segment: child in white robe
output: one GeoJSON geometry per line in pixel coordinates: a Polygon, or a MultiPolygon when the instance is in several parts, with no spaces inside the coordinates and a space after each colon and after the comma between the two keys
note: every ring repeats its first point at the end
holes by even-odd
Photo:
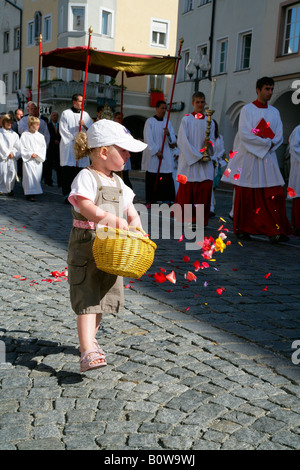
{"type": "Polygon", "coordinates": [[[13,196],[13,191],[16,179],[17,172],[16,169],[16,161],[20,156],[20,149],[19,138],[18,134],[11,129],[13,122],[11,116],[9,114],[2,116],[2,126],[3,126],[0,130],[0,193],[4,195],[8,195],[13,196]]]}
{"type": "Polygon", "coordinates": [[[44,136],[38,132],[40,123],[40,121],[37,117],[29,116],[28,119],[28,125],[29,131],[23,132],[20,141],[20,148],[23,161],[23,175],[22,182],[24,193],[29,201],[35,201],[35,195],[44,193],[41,186],[43,163],[45,161],[47,148],[44,136]]]}

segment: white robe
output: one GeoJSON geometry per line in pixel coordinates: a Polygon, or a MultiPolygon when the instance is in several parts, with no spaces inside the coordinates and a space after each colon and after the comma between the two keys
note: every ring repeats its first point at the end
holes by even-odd
{"type": "MultiPolygon", "coordinates": [[[[210,158],[213,160],[206,162],[200,162],[200,161],[204,154],[199,151],[204,148],[204,143],[206,135],[207,121],[207,116],[203,119],[196,119],[193,114],[188,114],[183,117],[179,128],[177,143],[180,151],[178,162],[178,169],[177,174],[186,176],[188,182],[202,182],[206,180],[213,180],[214,174],[213,156],[210,158]]],[[[212,120],[210,134],[210,140],[214,146],[215,144],[215,140],[213,136],[215,135],[215,126],[212,120]]]]}
{"type": "MultiPolygon", "coordinates": [[[[42,134],[44,137],[46,142],[47,148],[50,142],[50,135],[47,124],[43,119],[40,119],[40,125],[39,130],[38,132],[42,134]]],[[[18,131],[21,136],[23,132],[28,131],[29,131],[28,126],[28,115],[25,115],[18,123],[18,131]]]]}
{"type": "MultiPolygon", "coordinates": [[[[89,157],[85,157],[77,161],[75,160],[74,147],[74,139],[75,135],[79,132],[79,121],[81,116],[81,112],[75,113],[70,109],[66,109],[61,115],[59,131],[61,136],[60,147],[60,166],[69,166],[82,168],[87,167],[90,163],[89,157]]],[[[93,121],[87,112],[83,111],[83,115],[82,118],[84,122],[86,127],[89,128],[93,123],[93,121]]]]}
{"type": "Polygon", "coordinates": [[[1,127],[0,132],[0,192],[5,193],[10,193],[13,189],[15,184],[17,172],[16,163],[16,159],[20,158],[20,148],[19,137],[17,133],[11,130],[7,130],[1,127]],[[12,152],[13,158],[8,157],[12,152]]]}
{"type": "MultiPolygon", "coordinates": [[[[161,151],[163,141],[164,131],[167,121],[165,117],[162,121],[158,121],[155,117],[147,118],[144,128],[144,141],[149,145],[143,152],[141,169],[153,173],[157,173],[159,164],[159,160],[156,153],[161,151]]],[[[170,136],[166,136],[163,152],[163,158],[161,162],[160,173],[173,173],[174,167],[174,161],[173,150],[170,148],[169,143],[176,143],[176,136],[170,120],[168,123],[168,128],[170,136]]]]}
{"type": "Polygon", "coordinates": [[[300,197],[300,124],[293,131],[289,138],[290,152],[291,164],[289,178],[288,186],[294,190],[298,197],[300,197]]]}
{"type": "Polygon", "coordinates": [[[22,183],[25,195],[33,195],[42,194],[43,192],[41,185],[43,162],[45,161],[47,148],[44,136],[40,133],[38,131],[33,133],[24,131],[20,139],[20,149],[23,162],[23,172],[22,183]],[[33,153],[37,155],[36,159],[31,157],[33,153]]]}
{"type": "Polygon", "coordinates": [[[226,170],[221,179],[224,182],[233,184],[238,186],[252,188],[260,188],[278,186],[284,186],[284,181],[280,171],[276,154],[276,150],[283,142],[282,123],[278,110],[269,104],[267,108],[259,108],[251,102],[242,108],[239,121],[239,128],[234,143],[233,151],[238,152],[230,159],[226,170]],[[263,117],[265,121],[270,123],[270,127],[276,136],[273,139],[260,137],[253,132],[263,117]],[[274,145],[270,151],[272,142],[274,145]],[[230,171],[229,177],[227,170],[230,171]]]}

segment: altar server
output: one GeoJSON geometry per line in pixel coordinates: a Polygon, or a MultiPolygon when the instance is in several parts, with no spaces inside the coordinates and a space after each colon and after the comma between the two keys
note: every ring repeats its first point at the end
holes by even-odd
{"type": "Polygon", "coordinates": [[[211,123],[209,148],[211,156],[209,161],[203,161],[203,152],[205,145],[207,125],[207,117],[204,113],[206,102],[205,95],[201,92],[195,92],[192,98],[193,112],[183,116],[179,129],[177,142],[180,152],[178,163],[178,174],[187,177],[186,183],[180,182],[175,202],[179,204],[183,209],[186,204],[191,205],[192,212],[191,216],[192,220],[185,220],[196,224],[196,205],[204,204],[204,225],[207,226],[209,217],[214,175],[214,170],[213,155],[215,128],[213,120],[211,123]]]}
{"type": "Polygon", "coordinates": [[[22,183],[25,194],[28,200],[35,201],[35,195],[42,194],[43,192],[41,185],[43,163],[46,157],[46,142],[44,136],[39,131],[40,119],[33,116],[28,116],[28,126],[29,130],[23,132],[20,141],[20,149],[23,162],[23,176],[22,183]]]}
{"type": "Polygon", "coordinates": [[[282,122],[278,110],[267,103],[272,97],[274,86],[274,80],[269,77],[263,77],[256,82],[257,99],[243,107],[241,111],[238,131],[234,144],[234,152],[231,156],[228,166],[223,175],[222,181],[234,184],[235,189],[234,210],[234,232],[239,239],[250,240],[252,234],[262,234],[268,236],[272,243],[287,241],[292,229],[286,216],[285,197],[283,189],[284,181],[279,168],[276,151],[283,141],[282,122]]]}
{"type": "Polygon", "coordinates": [[[17,173],[17,166],[16,162],[20,155],[20,150],[19,137],[17,133],[12,130],[13,121],[10,115],[7,114],[2,117],[2,127],[0,130],[0,194],[5,195],[13,196],[13,191],[16,179],[17,173]]]}

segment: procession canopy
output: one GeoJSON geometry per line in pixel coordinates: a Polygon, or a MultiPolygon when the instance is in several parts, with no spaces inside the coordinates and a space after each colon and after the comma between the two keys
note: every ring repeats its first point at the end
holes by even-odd
{"type": "MultiPolygon", "coordinates": [[[[90,73],[108,75],[114,78],[120,72],[125,72],[128,77],[147,75],[173,75],[175,72],[176,61],[177,57],[165,56],[154,56],[135,54],[100,51],[92,48],[89,51],[89,64],[88,69],[90,73]]],[[[85,70],[88,47],[83,45],[82,47],[58,48],[52,51],[42,53],[42,61],[43,67],[53,66],[57,67],[61,67],[78,70],[85,70]]]]}

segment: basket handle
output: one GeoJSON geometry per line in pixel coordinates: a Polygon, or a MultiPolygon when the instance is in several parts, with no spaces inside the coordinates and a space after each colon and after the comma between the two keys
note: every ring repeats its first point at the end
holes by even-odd
{"type": "Polygon", "coordinates": [[[148,234],[141,228],[139,227],[129,226],[129,229],[133,229],[141,232],[143,236],[147,237],[148,238],[149,238],[148,234]]]}

